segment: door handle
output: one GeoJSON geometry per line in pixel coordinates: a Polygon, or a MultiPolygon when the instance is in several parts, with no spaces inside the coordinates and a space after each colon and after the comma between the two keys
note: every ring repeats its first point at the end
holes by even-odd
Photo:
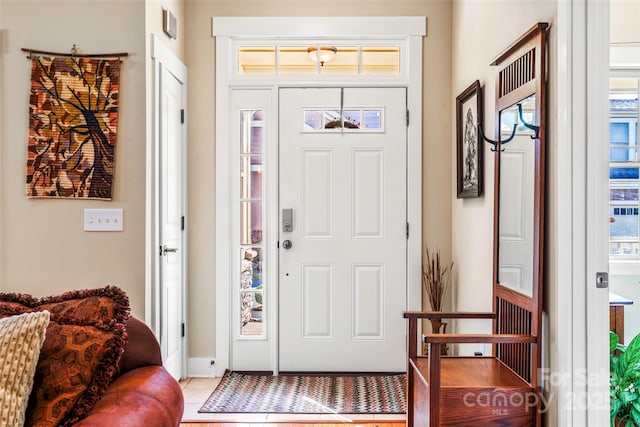
{"type": "Polygon", "coordinates": [[[168,253],[176,253],[178,250],[178,248],[170,248],[165,245],[164,244],[162,254],[165,255],[168,253]]]}
{"type": "Polygon", "coordinates": [[[284,249],[288,249],[287,250],[292,248],[292,244],[291,240],[284,240],[282,244],[284,249]]]}

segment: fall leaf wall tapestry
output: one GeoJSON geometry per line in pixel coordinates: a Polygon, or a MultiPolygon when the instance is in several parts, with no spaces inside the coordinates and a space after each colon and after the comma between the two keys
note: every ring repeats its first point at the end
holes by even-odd
{"type": "Polygon", "coordinates": [[[28,149],[26,193],[28,197],[95,199],[112,199],[118,107],[120,66],[120,59],[107,59],[72,57],[32,56],[31,87],[29,111],[30,117],[28,149]]]}

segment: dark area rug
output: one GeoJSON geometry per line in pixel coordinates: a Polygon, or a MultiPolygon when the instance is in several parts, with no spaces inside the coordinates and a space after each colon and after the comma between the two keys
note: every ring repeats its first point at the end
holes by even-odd
{"type": "Polygon", "coordinates": [[[227,371],[218,386],[199,411],[201,413],[286,413],[309,414],[335,413],[342,414],[397,414],[406,412],[405,374],[340,375],[288,375],[273,376],[269,374],[247,374],[227,371]]]}

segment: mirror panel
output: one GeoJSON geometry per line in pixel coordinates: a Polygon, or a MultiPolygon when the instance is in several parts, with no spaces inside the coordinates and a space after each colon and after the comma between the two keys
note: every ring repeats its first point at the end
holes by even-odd
{"type": "Polygon", "coordinates": [[[500,112],[500,129],[501,139],[500,162],[499,215],[498,283],[528,296],[532,296],[533,286],[535,178],[535,130],[526,127],[523,123],[535,124],[535,94],[505,109],[500,112]],[[515,136],[513,134],[515,124],[515,136]]]}

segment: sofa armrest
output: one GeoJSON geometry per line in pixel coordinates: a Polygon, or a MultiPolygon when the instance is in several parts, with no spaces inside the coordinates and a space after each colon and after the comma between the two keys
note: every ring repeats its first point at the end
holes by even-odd
{"type": "Polygon", "coordinates": [[[128,337],[119,365],[119,369],[115,378],[137,368],[150,365],[157,366],[162,366],[162,360],[160,347],[157,339],[149,327],[142,321],[132,316],[127,321],[126,326],[128,337]]]}
{"type": "Polygon", "coordinates": [[[147,366],[134,369],[116,379],[108,388],[106,393],[96,404],[88,416],[73,426],[76,427],[101,427],[117,425],[119,427],[139,427],[143,426],[166,427],[176,427],[180,425],[184,409],[184,400],[181,388],[178,382],[162,366],[147,366]]]}

